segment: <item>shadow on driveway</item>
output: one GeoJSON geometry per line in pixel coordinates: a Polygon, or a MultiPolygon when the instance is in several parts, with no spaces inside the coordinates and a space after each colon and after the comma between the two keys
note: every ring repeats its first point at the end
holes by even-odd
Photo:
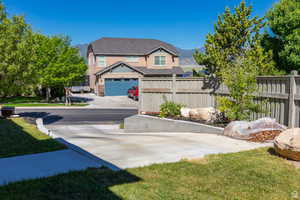
{"type": "Polygon", "coordinates": [[[54,123],[63,119],[63,117],[59,115],[52,115],[51,113],[45,112],[23,112],[18,114],[21,115],[19,116],[26,118],[32,118],[34,119],[41,118],[43,119],[43,123],[46,125],[48,125],[54,123]]]}

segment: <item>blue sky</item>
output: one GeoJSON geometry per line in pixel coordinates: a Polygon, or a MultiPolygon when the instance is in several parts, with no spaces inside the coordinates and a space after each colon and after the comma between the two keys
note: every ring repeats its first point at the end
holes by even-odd
{"type": "MultiPolygon", "coordinates": [[[[213,24],[217,21],[217,16],[223,12],[226,6],[233,7],[239,4],[240,0],[153,0],[149,1],[133,0],[3,0],[4,3],[9,13],[14,14],[24,15],[29,23],[32,24],[33,29],[47,35],[62,34],[70,36],[73,44],[77,44],[88,43],[102,37],[120,37],[153,38],[162,40],[171,43],[180,48],[197,48],[203,46],[206,34],[213,31],[213,24]]],[[[276,0],[248,0],[247,3],[253,5],[254,15],[263,16],[268,9],[272,7],[276,0]]]]}

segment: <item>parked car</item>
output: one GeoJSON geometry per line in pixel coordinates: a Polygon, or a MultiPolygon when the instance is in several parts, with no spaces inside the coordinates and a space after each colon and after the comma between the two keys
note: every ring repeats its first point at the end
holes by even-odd
{"type": "Polygon", "coordinates": [[[70,87],[70,88],[73,93],[79,93],[82,92],[80,93],[88,92],[86,93],[90,92],[90,87],[88,86],[74,86],[70,87]]]}
{"type": "Polygon", "coordinates": [[[132,87],[128,89],[127,94],[128,98],[132,98],[133,94],[133,87],[132,87]]]}
{"type": "Polygon", "coordinates": [[[128,92],[127,93],[129,98],[131,98],[136,101],[138,100],[139,93],[138,90],[138,86],[133,86],[132,88],[128,89],[128,92]]]}

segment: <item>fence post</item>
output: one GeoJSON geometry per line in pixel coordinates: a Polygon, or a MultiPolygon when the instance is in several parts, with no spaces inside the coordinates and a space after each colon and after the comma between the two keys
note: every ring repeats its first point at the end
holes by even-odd
{"type": "Polygon", "coordinates": [[[296,109],[295,105],[295,101],[296,87],[295,76],[299,75],[298,74],[297,71],[292,71],[290,77],[290,81],[289,86],[290,84],[289,91],[289,104],[288,117],[289,115],[288,122],[288,127],[290,128],[294,128],[295,126],[295,109],[296,109]]]}
{"type": "Polygon", "coordinates": [[[139,84],[138,82],[138,103],[139,101],[138,110],[138,114],[142,114],[143,110],[142,112],[143,106],[143,101],[142,103],[143,99],[143,86],[142,81],[143,83],[141,76],[138,80],[139,84]]]}
{"type": "Polygon", "coordinates": [[[175,102],[176,96],[176,74],[173,74],[172,77],[172,101],[175,102]]]}

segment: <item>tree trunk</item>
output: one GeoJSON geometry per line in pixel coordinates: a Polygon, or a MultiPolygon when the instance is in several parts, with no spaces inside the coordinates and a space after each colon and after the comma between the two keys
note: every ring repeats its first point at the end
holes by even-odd
{"type": "Polygon", "coordinates": [[[65,92],[65,105],[68,105],[68,93],[66,88],[64,88],[65,92]]]}
{"type": "Polygon", "coordinates": [[[52,88],[48,87],[46,89],[46,101],[49,102],[51,97],[51,89],[52,88]]]}
{"type": "Polygon", "coordinates": [[[69,88],[65,88],[65,105],[71,105],[71,93],[69,88]]]}

